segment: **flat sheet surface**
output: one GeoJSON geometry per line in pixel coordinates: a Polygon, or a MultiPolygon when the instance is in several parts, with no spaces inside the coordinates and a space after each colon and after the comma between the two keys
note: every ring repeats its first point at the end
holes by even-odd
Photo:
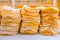
{"type": "Polygon", "coordinates": [[[12,36],[0,36],[0,40],[60,40],[60,35],[56,36],[42,36],[38,34],[34,35],[24,35],[18,34],[20,35],[12,36]]]}

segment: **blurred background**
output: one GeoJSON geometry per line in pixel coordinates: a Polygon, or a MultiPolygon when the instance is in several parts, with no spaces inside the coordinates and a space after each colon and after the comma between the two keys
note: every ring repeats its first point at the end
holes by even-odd
{"type": "MultiPolygon", "coordinates": [[[[55,3],[53,0],[14,0],[15,2],[15,6],[16,8],[20,8],[25,4],[26,4],[32,7],[43,5],[44,6],[52,6],[53,2],[55,3]]],[[[0,6],[3,5],[13,6],[12,5],[12,0],[0,0],[0,6]]],[[[56,2],[56,5],[60,10],[60,0],[56,0],[57,4],[56,2]]]]}
{"type": "MultiPolygon", "coordinates": [[[[32,6],[32,5],[37,6],[40,4],[40,0],[15,0],[15,5],[16,7],[20,7],[25,4],[32,6]]],[[[12,6],[12,0],[0,0],[0,5],[5,5],[12,6]]]]}

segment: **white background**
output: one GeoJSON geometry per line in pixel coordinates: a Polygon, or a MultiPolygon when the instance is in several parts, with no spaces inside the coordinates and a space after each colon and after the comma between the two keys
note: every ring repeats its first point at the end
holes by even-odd
{"type": "Polygon", "coordinates": [[[34,35],[24,35],[18,34],[20,35],[12,36],[0,36],[0,40],[60,40],[60,35],[56,36],[42,36],[38,34],[34,35]]]}

